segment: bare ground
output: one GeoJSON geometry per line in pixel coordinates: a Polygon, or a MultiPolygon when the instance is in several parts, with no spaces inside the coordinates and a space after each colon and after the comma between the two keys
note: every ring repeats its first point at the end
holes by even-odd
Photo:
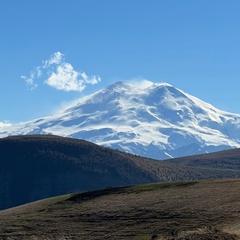
{"type": "Polygon", "coordinates": [[[184,182],[162,183],[151,184],[132,187],[106,189],[101,191],[96,191],[58,197],[45,200],[0,212],[0,239],[6,240],[19,239],[63,239],[119,239],[148,240],[152,239],[181,240],[190,240],[197,239],[206,240],[217,239],[222,240],[233,239],[240,239],[240,179],[226,179],[224,180],[211,180],[196,182],[184,182]]]}

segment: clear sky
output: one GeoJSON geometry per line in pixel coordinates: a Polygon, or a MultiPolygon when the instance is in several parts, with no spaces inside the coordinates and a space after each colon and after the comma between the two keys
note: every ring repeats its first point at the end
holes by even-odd
{"type": "Polygon", "coordinates": [[[145,79],[155,82],[166,82],[213,105],[219,109],[236,113],[240,113],[240,16],[240,0],[103,0],[1,0],[0,5],[0,102],[0,121],[15,123],[49,115],[68,102],[100,89],[114,82],[135,79],[145,79]]]}

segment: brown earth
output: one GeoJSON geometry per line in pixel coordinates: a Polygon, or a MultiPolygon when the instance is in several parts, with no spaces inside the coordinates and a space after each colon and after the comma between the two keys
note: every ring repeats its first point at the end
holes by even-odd
{"type": "Polygon", "coordinates": [[[6,240],[19,239],[93,239],[118,239],[147,240],[153,239],[182,240],[193,240],[197,239],[206,240],[217,239],[221,240],[234,239],[240,239],[240,179],[226,179],[222,180],[211,180],[183,182],[157,183],[118,188],[112,188],[57,197],[48,199],[6,210],[0,212],[0,239],[6,240]]]}

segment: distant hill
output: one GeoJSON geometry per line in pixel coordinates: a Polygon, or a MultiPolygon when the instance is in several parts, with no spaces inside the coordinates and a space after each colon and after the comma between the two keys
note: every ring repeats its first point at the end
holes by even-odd
{"type": "MultiPolygon", "coordinates": [[[[240,177],[240,170],[237,168],[224,168],[209,164],[201,165],[191,164],[183,159],[177,160],[159,161],[125,153],[115,150],[97,145],[83,140],[47,135],[25,135],[23,136],[14,136],[0,139],[0,192],[1,196],[0,201],[0,209],[4,209],[37,200],[49,197],[73,192],[91,190],[119,186],[123,186],[162,181],[194,180],[199,179],[240,177]]],[[[224,166],[231,165],[234,160],[237,164],[239,158],[234,154],[235,161],[231,153],[235,154],[237,150],[230,150],[225,156],[224,166]]],[[[208,163],[207,156],[213,155],[204,155],[208,163]]]]}
{"type": "Polygon", "coordinates": [[[144,185],[138,185],[130,187],[114,188],[72,194],[51,198],[3,211],[0,211],[0,239],[5,240],[40,240],[44,239],[51,240],[55,239],[62,240],[74,239],[109,240],[115,239],[124,240],[236,240],[240,238],[240,179],[227,179],[223,180],[214,180],[160,183],[155,183],[144,185]]]}
{"type": "Polygon", "coordinates": [[[174,87],[167,83],[149,83],[144,86],[139,86],[124,82],[116,82],[97,92],[79,99],[68,107],[59,112],[49,116],[17,124],[12,124],[4,125],[0,127],[0,137],[4,137],[12,135],[35,134],[50,134],[82,139],[104,146],[130,153],[161,160],[163,159],[211,152],[240,147],[240,114],[229,113],[220,110],[209,104],[174,87]]]}
{"type": "Polygon", "coordinates": [[[197,155],[175,158],[168,161],[169,162],[183,166],[200,167],[202,168],[217,169],[227,170],[238,171],[240,170],[240,148],[236,148],[236,149],[225,150],[212,153],[197,155]]]}

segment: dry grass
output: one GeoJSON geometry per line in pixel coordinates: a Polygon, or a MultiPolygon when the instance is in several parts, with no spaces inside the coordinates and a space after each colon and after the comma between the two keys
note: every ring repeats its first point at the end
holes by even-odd
{"type": "Polygon", "coordinates": [[[235,231],[240,224],[240,179],[229,179],[227,180],[221,180],[194,182],[161,183],[144,185],[140,186],[116,189],[106,189],[102,191],[97,191],[64,196],[34,203],[0,212],[0,239],[6,240],[21,239],[45,240],[57,239],[61,240],[78,239],[105,239],[160,240],[193,240],[197,239],[206,240],[216,239],[223,240],[240,239],[239,231],[235,231]]]}

